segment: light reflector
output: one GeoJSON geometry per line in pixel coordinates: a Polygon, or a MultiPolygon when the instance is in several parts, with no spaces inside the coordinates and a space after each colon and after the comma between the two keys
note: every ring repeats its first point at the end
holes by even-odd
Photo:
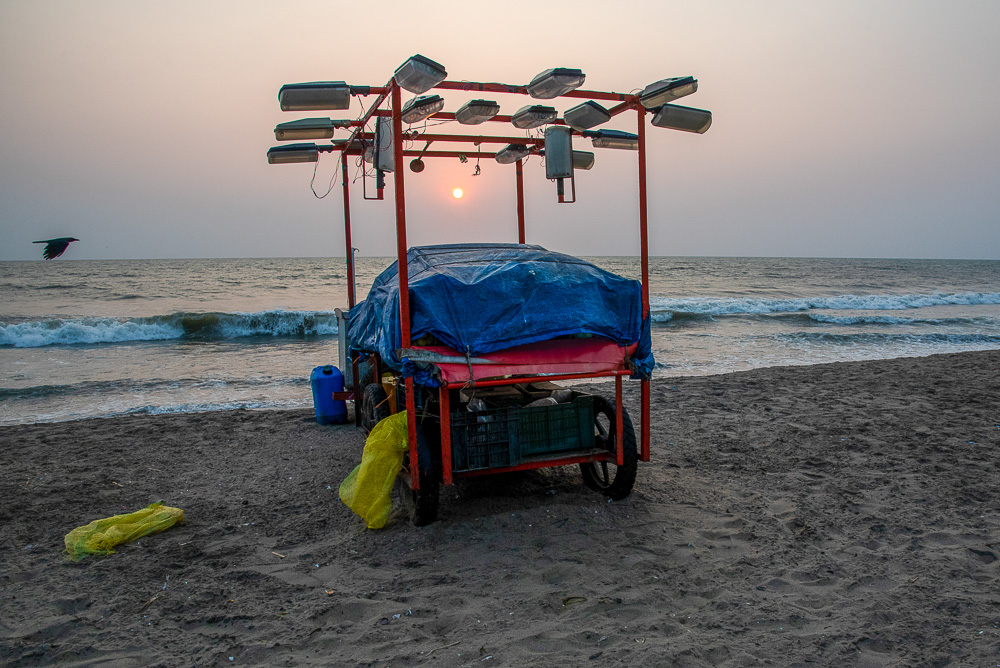
{"type": "Polygon", "coordinates": [[[430,95],[428,96],[421,96],[413,99],[403,105],[401,112],[402,121],[408,124],[412,124],[425,120],[442,109],[444,105],[444,99],[439,95],[430,95]]]}
{"type": "Polygon", "coordinates": [[[394,73],[394,77],[397,84],[409,92],[416,94],[421,94],[431,89],[447,77],[447,73],[444,67],[438,63],[421,55],[416,54],[403,63],[394,73]]]}
{"type": "Polygon", "coordinates": [[[456,119],[459,123],[469,125],[476,125],[488,121],[499,113],[500,108],[498,103],[488,100],[476,99],[468,102],[461,107],[456,113],[456,119]]]}
{"type": "Polygon", "coordinates": [[[647,86],[640,94],[640,102],[646,109],[652,109],[698,91],[698,82],[693,76],[663,79],[647,86]]]}
{"type": "Polygon", "coordinates": [[[621,131],[613,130],[600,130],[589,134],[593,139],[591,144],[597,148],[607,148],[627,150],[638,150],[639,144],[638,135],[621,131]]]}
{"type": "Polygon", "coordinates": [[[348,110],[350,104],[350,89],[345,82],[339,81],[332,82],[313,82],[286,84],[281,87],[278,96],[280,107],[283,111],[348,110]]]}
{"type": "Polygon", "coordinates": [[[525,144],[509,144],[495,154],[495,160],[501,164],[511,164],[530,155],[530,150],[525,144]]]}
{"type": "Polygon", "coordinates": [[[310,139],[328,139],[334,136],[335,125],[334,121],[328,118],[310,118],[278,124],[274,129],[275,139],[279,141],[310,139]]]}
{"type": "Polygon", "coordinates": [[[574,169],[589,170],[595,165],[595,154],[591,152],[573,150],[573,165],[574,169]]]}
{"type": "Polygon", "coordinates": [[[301,143],[295,144],[272,147],[267,152],[268,164],[283,164],[303,162],[317,162],[319,154],[318,147],[315,143],[301,143]]]}
{"type": "Polygon", "coordinates": [[[527,86],[527,91],[531,97],[538,99],[551,99],[569,92],[581,86],[585,80],[585,74],[580,69],[560,68],[553,68],[544,71],[535,76],[527,86]]]}
{"type": "Polygon", "coordinates": [[[564,119],[568,125],[577,130],[585,130],[597,126],[610,120],[611,116],[610,112],[600,104],[593,101],[589,100],[568,110],[564,114],[564,119]]]}
{"type": "Polygon", "coordinates": [[[675,105],[665,104],[657,111],[652,120],[654,126],[702,134],[707,131],[712,123],[712,115],[710,111],[675,105]]]}
{"type": "Polygon", "coordinates": [[[539,105],[528,105],[517,111],[512,117],[512,124],[521,129],[530,129],[556,121],[557,113],[554,107],[539,105]]]}

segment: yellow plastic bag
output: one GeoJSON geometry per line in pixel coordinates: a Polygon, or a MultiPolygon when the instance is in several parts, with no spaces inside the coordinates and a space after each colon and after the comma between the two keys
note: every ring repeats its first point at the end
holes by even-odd
{"type": "Polygon", "coordinates": [[[112,554],[115,546],[141,538],[148,535],[166,530],[184,518],[184,513],[181,509],[164,506],[162,502],[152,504],[141,510],[131,513],[93,521],[87,525],[75,529],[65,536],[66,553],[75,561],[93,554],[112,554]]]}
{"type": "Polygon", "coordinates": [[[405,454],[408,450],[407,413],[403,411],[380,421],[372,430],[365,443],[361,463],[348,475],[339,488],[339,494],[341,501],[365,521],[369,529],[377,529],[385,526],[391,510],[391,494],[395,479],[401,468],[405,454]]]}

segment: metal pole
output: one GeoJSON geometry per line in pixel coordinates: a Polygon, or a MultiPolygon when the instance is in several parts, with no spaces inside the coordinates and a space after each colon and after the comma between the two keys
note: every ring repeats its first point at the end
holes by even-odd
{"type": "MultiPolygon", "coordinates": [[[[645,119],[645,108],[638,104],[636,105],[638,125],[639,195],[642,299],[643,305],[643,321],[649,317],[648,257],[648,239],[647,230],[648,222],[646,172],[645,119]]],[[[641,436],[640,457],[642,461],[649,461],[650,455],[650,382],[649,378],[642,378],[641,383],[641,436]]]]}
{"type": "MultiPolygon", "coordinates": [[[[411,348],[411,326],[409,302],[404,180],[403,147],[400,87],[393,82],[391,86],[391,94],[394,164],[393,174],[396,214],[397,258],[397,268],[399,287],[401,342],[403,348],[411,348]]],[[[414,386],[412,377],[405,377],[405,384],[408,440],[410,459],[411,487],[416,490],[420,485],[420,476],[416,437],[416,428],[414,386]]]]}
{"type": "Polygon", "coordinates": [[[523,172],[523,160],[519,158],[516,162],[516,188],[517,206],[518,228],[518,238],[520,244],[525,244],[525,222],[524,199],[523,172]]]}
{"type": "Polygon", "coordinates": [[[345,227],[346,255],[349,308],[352,309],[355,305],[354,253],[352,241],[351,228],[349,188],[348,166],[347,153],[341,152],[341,164],[343,191],[343,200],[345,227]]]}

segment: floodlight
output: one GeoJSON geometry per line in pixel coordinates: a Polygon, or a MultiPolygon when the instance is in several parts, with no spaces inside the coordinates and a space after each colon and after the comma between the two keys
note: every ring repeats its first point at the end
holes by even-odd
{"type": "Polygon", "coordinates": [[[402,121],[408,124],[418,123],[428,118],[442,109],[444,105],[444,99],[439,95],[430,95],[428,96],[421,96],[413,99],[403,105],[401,112],[402,121]]]}
{"type": "Polygon", "coordinates": [[[421,94],[431,89],[447,77],[447,73],[444,67],[438,63],[418,54],[411,57],[395,71],[394,76],[396,83],[407,91],[416,94],[421,94]]]}
{"type": "Polygon", "coordinates": [[[311,139],[327,139],[332,138],[336,127],[346,127],[350,126],[350,121],[337,121],[327,118],[310,118],[278,124],[274,129],[275,139],[281,141],[311,139]]]}
{"type": "Polygon", "coordinates": [[[590,170],[594,166],[595,162],[595,154],[591,152],[573,150],[573,165],[574,169],[590,170]]]}
{"type": "Polygon", "coordinates": [[[301,143],[272,147],[267,152],[268,164],[283,164],[303,162],[317,162],[319,158],[318,146],[313,143],[301,143]]]}
{"type": "Polygon", "coordinates": [[[601,105],[593,101],[589,100],[568,110],[564,114],[564,119],[568,125],[578,130],[585,130],[597,126],[610,120],[611,116],[609,111],[601,105]]]}
{"type": "Polygon", "coordinates": [[[510,164],[526,157],[530,154],[530,150],[525,144],[509,144],[495,154],[495,160],[501,164],[510,164]]]}
{"type": "Polygon", "coordinates": [[[499,113],[500,108],[498,103],[488,100],[476,99],[468,102],[461,107],[455,114],[456,119],[460,124],[473,125],[480,124],[491,119],[499,113]]]}
{"type": "Polygon", "coordinates": [[[558,68],[553,68],[544,71],[535,76],[527,86],[527,91],[530,96],[537,99],[551,99],[569,92],[581,86],[585,80],[585,74],[580,69],[558,68]]]}
{"type": "Polygon", "coordinates": [[[569,178],[573,176],[572,130],[568,126],[552,125],[545,129],[544,137],[545,147],[545,166],[547,179],[558,179],[569,178]]]}
{"type": "Polygon", "coordinates": [[[692,76],[686,77],[677,77],[661,80],[647,86],[640,94],[640,102],[646,109],[654,109],[662,105],[698,91],[698,81],[692,76]]]}
{"type": "Polygon", "coordinates": [[[279,100],[280,108],[284,111],[344,110],[349,108],[351,95],[350,88],[345,82],[339,81],[331,82],[314,82],[290,84],[283,85],[279,91],[279,100]]]}
{"type": "Polygon", "coordinates": [[[592,145],[597,148],[608,148],[628,150],[638,150],[639,144],[639,140],[638,135],[621,131],[613,130],[601,130],[587,133],[584,135],[593,138],[592,145]]]}
{"type": "Polygon", "coordinates": [[[707,131],[712,123],[712,115],[710,111],[676,105],[664,104],[656,113],[651,122],[655,126],[702,134],[707,131]]]}
{"type": "Polygon", "coordinates": [[[521,129],[529,129],[538,127],[555,121],[557,117],[557,113],[554,107],[539,105],[528,105],[520,109],[511,117],[513,125],[521,129]]]}

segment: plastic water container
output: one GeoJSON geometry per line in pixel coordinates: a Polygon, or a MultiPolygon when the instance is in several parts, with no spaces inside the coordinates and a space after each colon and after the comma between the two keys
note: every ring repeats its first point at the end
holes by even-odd
{"type": "Polygon", "coordinates": [[[333,392],[344,392],[344,381],[342,373],[337,367],[330,365],[316,367],[311,374],[311,382],[316,419],[321,424],[342,423],[346,422],[347,416],[346,402],[342,400],[333,400],[333,392]]]}

